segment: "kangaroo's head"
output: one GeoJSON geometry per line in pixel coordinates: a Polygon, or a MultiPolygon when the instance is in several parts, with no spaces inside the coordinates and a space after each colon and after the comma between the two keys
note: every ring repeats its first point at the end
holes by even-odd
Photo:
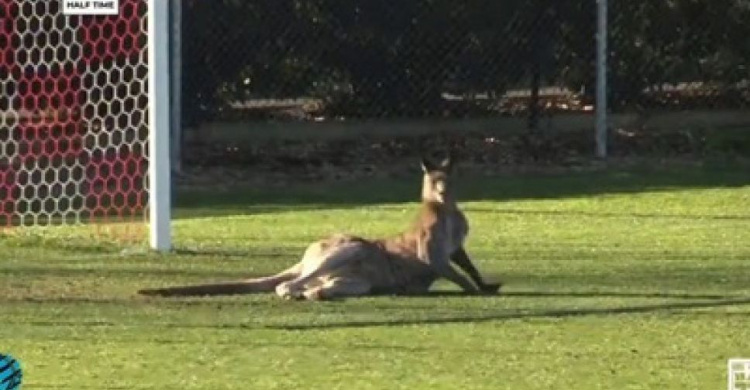
{"type": "Polygon", "coordinates": [[[450,176],[453,164],[451,155],[440,162],[435,163],[427,158],[422,158],[422,168],[424,173],[422,191],[422,200],[427,202],[446,203],[453,200],[450,182],[450,176]]]}

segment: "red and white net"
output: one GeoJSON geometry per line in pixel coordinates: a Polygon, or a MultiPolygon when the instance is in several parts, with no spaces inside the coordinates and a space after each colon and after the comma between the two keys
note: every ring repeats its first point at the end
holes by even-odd
{"type": "Polygon", "coordinates": [[[81,223],[86,222],[116,222],[141,220],[147,201],[145,182],[147,167],[147,95],[146,16],[147,4],[145,0],[119,0],[119,16],[63,16],[61,0],[0,0],[0,227],[81,223]]]}

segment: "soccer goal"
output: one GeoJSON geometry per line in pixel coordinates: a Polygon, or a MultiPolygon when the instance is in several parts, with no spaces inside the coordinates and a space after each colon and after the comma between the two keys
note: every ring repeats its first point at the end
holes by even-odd
{"type": "MultiPolygon", "coordinates": [[[[0,0],[0,228],[11,231],[31,226],[139,223],[147,220],[151,248],[165,251],[171,247],[170,218],[169,115],[169,0],[118,0],[91,2],[60,0],[0,0]]],[[[142,240],[147,240],[144,228],[142,240]]]]}

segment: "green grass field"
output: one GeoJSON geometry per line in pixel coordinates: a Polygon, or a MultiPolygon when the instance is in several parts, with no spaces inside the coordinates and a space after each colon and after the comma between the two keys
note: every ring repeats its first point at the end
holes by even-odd
{"type": "Polygon", "coordinates": [[[719,168],[609,170],[605,172],[462,179],[460,196],[473,228],[467,247],[482,271],[505,282],[504,296],[462,296],[454,286],[438,282],[435,296],[365,298],[323,303],[283,301],[272,295],[178,299],[149,299],[133,295],[138,288],[263,274],[278,270],[296,261],[307,242],[334,231],[346,231],[367,236],[380,236],[400,230],[412,217],[419,185],[416,180],[306,185],[285,189],[181,194],[174,224],[177,253],[157,255],[89,241],[86,228],[23,231],[0,237],[0,352],[11,353],[24,363],[24,389],[670,389],[726,389],[726,361],[732,357],[750,357],[750,175],[747,170],[719,168]]]}

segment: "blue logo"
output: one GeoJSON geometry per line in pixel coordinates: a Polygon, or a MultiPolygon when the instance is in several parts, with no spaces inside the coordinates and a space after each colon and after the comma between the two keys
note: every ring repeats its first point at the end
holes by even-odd
{"type": "Polygon", "coordinates": [[[18,390],[21,388],[22,372],[19,362],[9,355],[0,354],[0,390],[18,390]]]}

